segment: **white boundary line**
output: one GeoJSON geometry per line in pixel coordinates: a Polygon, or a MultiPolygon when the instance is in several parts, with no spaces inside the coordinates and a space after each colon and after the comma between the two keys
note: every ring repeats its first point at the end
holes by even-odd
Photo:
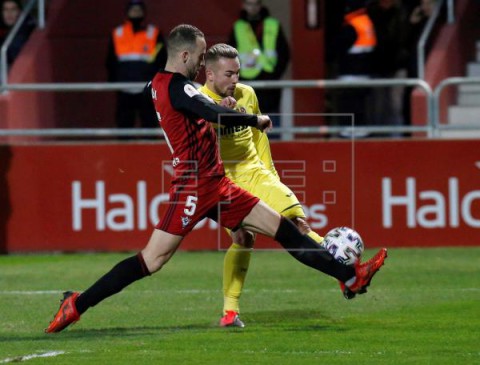
{"type": "Polygon", "coordinates": [[[5,363],[18,362],[25,361],[37,358],[56,357],[56,356],[66,354],[66,352],[64,351],[49,351],[49,352],[19,356],[8,358],[1,360],[0,359],[0,363],[5,363]]]}
{"type": "MultiPolygon", "coordinates": [[[[198,294],[221,293],[221,289],[195,289],[173,289],[151,290],[132,290],[129,292],[141,293],[145,294],[160,293],[190,294],[198,294]]],[[[33,291],[22,291],[14,290],[16,291],[0,290],[0,295],[50,295],[63,293],[65,291],[59,290],[33,291]]],[[[296,293],[302,291],[295,288],[287,288],[285,289],[245,289],[244,291],[248,293],[296,293]]],[[[458,288],[438,289],[444,292],[475,292],[480,291],[480,287],[467,287],[465,288],[458,288]]],[[[323,287],[321,291],[336,292],[340,289],[323,287]]]]}
{"type": "MultiPolygon", "coordinates": [[[[197,294],[216,293],[220,293],[222,289],[164,289],[162,290],[136,290],[135,293],[166,293],[187,294],[197,294]]],[[[60,294],[65,291],[59,290],[33,291],[20,291],[16,290],[12,291],[4,290],[0,290],[0,295],[45,295],[60,294]]],[[[245,292],[253,292],[290,293],[298,292],[298,289],[260,289],[256,290],[252,289],[246,289],[245,292]]]]}
{"type": "Polygon", "coordinates": [[[0,290],[0,295],[35,295],[56,294],[60,294],[64,292],[60,290],[21,290],[23,291],[17,290],[11,290],[13,291],[6,290],[2,290],[1,292],[0,290]]]}

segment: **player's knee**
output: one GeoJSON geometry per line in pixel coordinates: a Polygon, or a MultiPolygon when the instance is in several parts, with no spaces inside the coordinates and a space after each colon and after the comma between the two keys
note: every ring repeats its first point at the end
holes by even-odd
{"type": "Polygon", "coordinates": [[[244,237],[243,246],[247,248],[253,248],[255,240],[255,234],[247,231],[244,237]]]}
{"type": "Polygon", "coordinates": [[[174,252],[162,255],[156,256],[158,255],[149,255],[147,252],[143,251],[142,253],[143,257],[146,267],[150,273],[151,274],[153,274],[159,271],[168,261],[174,252]]]}
{"type": "Polygon", "coordinates": [[[308,234],[311,230],[310,226],[308,224],[303,218],[299,217],[296,217],[291,220],[295,223],[295,224],[299,230],[302,234],[308,234]]]}
{"type": "Polygon", "coordinates": [[[152,274],[160,270],[163,265],[159,260],[156,260],[152,258],[146,257],[144,256],[145,263],[148,270],[151,274],[152,274]]]}
{"type": "Polygon", "coordinates": [[[152,262],[147,266],[150,273],[153,274],[157,272],[163,267],[163,263],[156,262],[152,262]]]}
{"type": "Polygon", "coordinates": [[[240,229],[233,234],[233,238],[234,242],[246,248],[253,248],[253,247],[255,240],[255,234],[251,232],[247,231],[243,229],[240,229]]]}

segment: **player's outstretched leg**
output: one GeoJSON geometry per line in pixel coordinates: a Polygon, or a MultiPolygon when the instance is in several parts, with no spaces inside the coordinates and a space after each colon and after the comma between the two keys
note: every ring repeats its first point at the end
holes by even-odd
{"type": "Polygon", "coordinates": [[[65,298],[59,310],[50,324],[45,331],[46,333],[59,332],[74,322],[79,320],[83,313],[103,300],[119,292],[132,283],[156,272],[162,268],[169,260],[173,255],[179,246],[182,240],[182,236],[174,235],[155,228],[147,245],[141,252],[120,262],[96,282],[88,289],[80,295],[73,295],[73,298],[65,298]],[[63,316],[63,310],[71,307],[71,313],[77,313],[78,315],[63,316]]]}
{"type": "Polygon", "coordinates": [[[141,253],[121,261],[87,290],[81,294],[77,292],[65,292],[59,309],[54,317],[54,319],[45,330],[46,333],[50,333],[59,332],[80,319],[80,315],[84,313],[87,309],[94,306],[104,299],[117,293],[132,283],[150,274],[146,266],[141,253]]]}
{"type": "MultiPolygon", "coordinates": [[[[378,251],[378,252],[373,258],[362,264],[357,265],[356,270],[356,277],[362,278],[354,285],[362,287],[354,293],[350,288],[348,288],[344,283],[340,281],[340,287],[343,294],[346,299],[352,299],[358,294],[362,294],[367,292],[367,287],[370,285],[371,279],[374,275],[384,263],[384,261],[387,256],[387,250],[383,248],[378,251]],[[361,282],[368,283],[362,286],[361,282]]],[[[303,233],[307,235],[317,243],[320,245],[323,240],[323,236],[322,238],[311,229],[302,217],[291,217],[287,215],[285,216],[293,221],[302,234],[303,233]]]]}
{"type": "Polygon", "coordinates": [[[292,221],[284,217],[281,217],[280,224],[274,238],[278,242],[287,250],[289,254],[302,263],[344,282],[350,279],[355,275],[355,271],[353,267],[342,264],[334,259],[333,257],[324,247],[320,246],[309,237],[301,233],[292,221]]]}
{"type": "Polygon", "coordinates": [[[293,257],[304,264],[336,278],[346,286],[351,294],[361,293],[365,292],[373,277],[384,263],[387,256],[387,250],[383,247],[373,258],[362,264],[358,264],[354,267],[345,265],[335,260],[331,254],[325,249],[319,246],[307,236],[301,234],[293,223],[282,216],[275,238],[293,257]]]}

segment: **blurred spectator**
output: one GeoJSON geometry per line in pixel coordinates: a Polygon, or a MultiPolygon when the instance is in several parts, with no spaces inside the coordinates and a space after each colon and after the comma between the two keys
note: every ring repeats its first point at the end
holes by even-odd
{"type": "MultiPolygon", "coordinates": [[[[3,0],[1,3],[0,36],[0,47],[4,43],[10,31],[16,24],[20,16],[23,9],[22,3],[18,0],[3,0]]],[[[8,65],[11,65],[19,54],[35,27],[35,22],[33,18],[29,16],[27,17],[19,29],[7,50],[7,61],[8,65]]]]}
{"type": "MultiPolygon", "coordinates": [[[[240,17],[234,24],[228,42],[232,46],[238,49],[241,64],[240,79],[245,80],[277,80],[281,78],[287,67],[290,55],[289,47],[280,22],[276,19],[270,16],[269,10],[263,6],[261,0],[243,0],[243,8],[240,13],[240,17]]],[[[280,112],[281,89],[256,89],[261,111],[265,114],[280,112]]],[[[280,118],[271,115],[272,123],[278,127],[280,118]]]]}
{"type": "MultiPolygon", "coordinates": [[[[163,36],[156,26],[145,23],[146,11],[146,6],[143,0],[129,0],[126,9],[126,18],[123,24],[116,27],[112,32],[110,39],[106,63],[109,82],[146,82],[153,78],[159,68],[164,67],[166,60],[166,49],[163,36]]],[[[118,92],[115,117],[117,128],[134,128],[138,112],[142,128],[151,128],[159,126],[151,100],[144,97],[143,92],[143,87],[137,89],[128,89],[118,92]]]]}
{"type": "Polygon", "coordinates": [[[325,57],[327,65],[327,73],[328,77],[336,75],[336,55],[335,50],[339,32],[341,32],[344,21],[346,0],[338,0],[334,1],[325,1],[325,14],[329,14],[325,18],[325,57]]]}
{"type": "MultiPolygon", "coordinates": [[[[418,55],[417,46],[425,26],[433,12],[435,8],[436,2],[435,0],[420,0],[419,5],[414,7],[407,20],[406,34],[407,60],[406,65],[407,73],[407,77],[412,78],[418,78],[418,55]]],[[[412,87],[406,87],[403,100],[403,115],[407,125],[411,125],[411,96],[413,89],[412,87]]],[[[426,53],[429,52],[427,48],[426,53]]]]}
{"type": "MultiPolygon", "coordinates": [[[[384,79],[395,78],[404,78],[406,75],[405,66],[406,60],[405,37],[406,32],[405,25],[406,16],[402,6],[400,0],[373,0],[367,7],[367,12],[374,25],[377,41],[373,57],[375,77],[384,79]]],[[[371,107],[372,111],[372,124],[379,125],[403,125],[402,104],[403,87],[387,87],[385,88],[375,88],[372,90],[374,103],[371,107]]]]}
{"type": "Polygon", "coordinates": [[[414,78],[418,76],[417,49],[418,42],[425,26],[433,12],[435,8],[436,0],[421,0],[419,5],[413,9],[408,18],[407,27],[407,38],[406,40],[409,53],[407,68],[408,76],[414,78]]]}
{"type": "MultiPolygon", "coordinates": [[[[374,71],[374,52],[377,42],[373,23],[367,13],[365,0],[347,0],[345,10],[344,23],[340,31],[336,43],[336,54],[338,79],[350,81],[360,81],[367,80],[373,77],[374,71]]],[[[350,89],[344,89],[338,93],[337,108],[339,113],[350,113],[354,115],[354,126],[368,125],[367,108],[367,103],[371,90],[367,88],[352,88],[350,89]]],[[[351,125],[352,121],[351,118],[342,118],[338,123],[342,125],[351,125]]],[[[355,136],[359,137],[364,136],[357,130],[355,136]]]]}
{"type": "Polygon", "coordinates": [[[407,16],[411,16],[410,15],[415,8],[419,6],[420,2],[420,0],[401,0],[402,6],[407,16]]]}

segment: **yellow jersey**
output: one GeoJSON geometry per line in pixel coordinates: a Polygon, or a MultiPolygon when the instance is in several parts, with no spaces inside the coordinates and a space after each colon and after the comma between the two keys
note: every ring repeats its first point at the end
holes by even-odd
{"type": "MultiPolygon", "coordinates": [[[[220,153],[224,164],[226,175],[237,185],[258,197],[276,211],[287,218],[293,219],[298,217],[306,219],[302,206],[293,192],[281,181],[273,163],[269,141],[267,135],[255,128],[247,126],[226,127],[217,125],[216,129],[220,146],[220,153]]],[[[258,100],[253,88],[245,84],[237,83],[233,97],[236,99],[236,110],[252,114],[260,114],[258,100]]],[[[204,85],[198,90],[219,104],[223,98],[210,90],[204,85]]],[[[323,239],[312,230],[308,235],[320,244],[323,239]]]]}
{"type": "MultiPolygon", "coordinates": [[[[222,158],[227,176],[234,180],[248,172],[257,165],[266,168],[278,178],[272,159],[267,135],[255,128],[247,126],[242,126],[226,127],[217,125],[216,129],[219,142],[220,153],[222,158]]],[[[237,83],[235,91],[233,96],[237,103],[235,109],[240,112],[252,114],[260,114],[258,100],[253,88],[245,84],[237,83]]],[[[223,97],[213,92],[204,85],[199,88],[199,91],[213,99],[216,103],[220,103],[223,97]]]]}

